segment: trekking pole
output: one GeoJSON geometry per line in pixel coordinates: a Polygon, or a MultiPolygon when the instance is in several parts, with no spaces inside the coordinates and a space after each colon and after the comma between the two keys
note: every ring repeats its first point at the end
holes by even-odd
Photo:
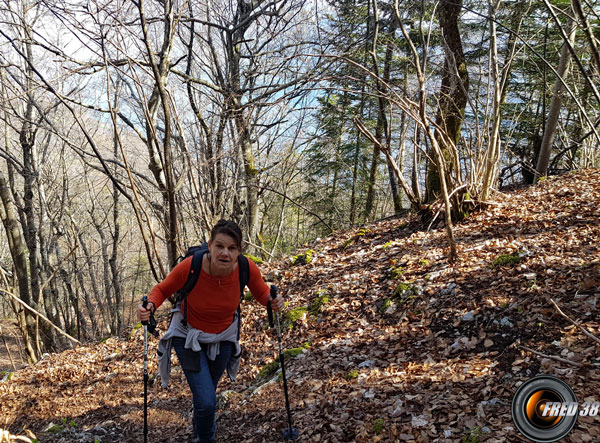
{"type": "MultiPolygon", "coordinates": [[[[289,427],[283,433],[284,440],[296,440],[299,436],[298,430],[292,426],[292,420],[290,407],[284,361],[284,355],[282,345],[281,331],[279,317],[279,312],[275,313],[276,326],[279,349],[279,358],[281,367],[286,407],[289,427]]],[[[270,301],[267,306],[270,327],[273,328],[274,325],[273,320],[273,313],[270,301]]],[[[273,300],[277,297],[277,286],[271,285],[270,294],[273,300]]]]}
{"type": "MultiPolygon", "coordinates": [[[[149,378],[148,373],[148,321],[142,321],[142,325],[144,326],[144,426],[143,430],[144,436],[144,443],[147,443],[148,433],[148,382],[149,378]]],[[[143,295],[142,302],[142,306],[146,309],[148,301],[148,297],[143,295]]]]}

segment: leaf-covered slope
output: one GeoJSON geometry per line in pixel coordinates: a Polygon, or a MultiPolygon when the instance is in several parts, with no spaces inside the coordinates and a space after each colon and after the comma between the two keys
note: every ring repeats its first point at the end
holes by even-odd
{"type": "MultiPolygon", "coordinates": [[[[389,220],[331,236],[312,245],[312,262],[294,264],[288,261],[263,266],[264,273],[279,286],[298,320],[284,322],[284,348],[307,348],[286,360],[294,425],[300,430],[301,441],[461,441],[466,434],[484,441],[526,441],[516,432],[510,416],[510,402],[518,385],[537,373],[556,374],[569,383],[579,398],[600,400],[600,345],[558,312],[552,298],[564,313],[597,337],[600,333],[597,302],[600,295],[600,171],[583,171],[543,181],[538,185],[503,195],[485,211],[473,214],[455,228],[460,259],[452,266],[445,259],[447,244],[444,229],[423,231],[415,219],[389,220]]],[[[125,339],[112,338],[103,343],[50,356],[36,366],[16,372],[11,380],[0,384],[3,425],[16,433],[28,427],[45,441],[142,441],[142,336],[140,328],[125,339]],[[66,428],[54,434],[42,431],[52,422],[66,428]]],[[[277,442],[287,422],[281,383],[276,377],[259,387],[254,381],[260,370],[277,356],[277,342],[266,326],[266,310],[254,302],[244,304],[243,344],[246,350],[237,382],[222,381],[218,433],[219,441],[277,442]]],[[[179,367],[175,367],[168,391],[155,384],[150,390],[150,442],[182,441],[190,434],[190,395],[179,367]]],[[[600,433],[600,419],[580,417],[567,442],[595,441],[600,433]]]]}

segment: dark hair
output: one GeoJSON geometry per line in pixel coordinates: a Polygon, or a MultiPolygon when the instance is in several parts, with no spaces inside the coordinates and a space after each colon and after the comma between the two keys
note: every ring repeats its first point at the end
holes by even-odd
{"type": "Polygon", "coordinates": [[[235,241],[238,248],[241,253],[242,247],[242,232],[239,226],[234,221],[222,219],[217,222],[217,224],[211,229],[210,239],[212,243],[217,234],[224,234],[232,237],[235,241]]]}

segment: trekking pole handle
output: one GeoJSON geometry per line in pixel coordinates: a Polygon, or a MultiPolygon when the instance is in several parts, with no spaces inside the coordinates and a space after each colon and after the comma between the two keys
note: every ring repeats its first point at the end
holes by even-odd
{"type": "MultiPolygon", "coordinates": [[[[148,300],[148,296],[146,295],[145,294],[142,298],[142,307],[145,309],[147,309],[148,300]]],[[[148,325],[148,321],[147,320],[145,321],[141,321],[142,325],[148,325]]]]}
{"type": "MultiPolygon", "coordinates": [[[[273,312],[270,300],[267,305],[267,307],[269,322],[270,327],[273,328],[274,326],[273,316],[273,312]]],[[[275,285],[271,285],[270,290],[270,294],[272,299],[278,298],[277,297],[277,288],[275,285]]]]}

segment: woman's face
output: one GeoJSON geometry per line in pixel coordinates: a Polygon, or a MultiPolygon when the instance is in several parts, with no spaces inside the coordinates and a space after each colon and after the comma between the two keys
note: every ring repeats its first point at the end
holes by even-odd
{"type": "Polygon", "coordinates": [[[234,238],[228,235],[219,233],[208,243],[210,253],[211,267],[212,273],[215,275],[222,276],[230,274],[237,263],[237,259],[240,253],[239,249],[234,238]]]}

